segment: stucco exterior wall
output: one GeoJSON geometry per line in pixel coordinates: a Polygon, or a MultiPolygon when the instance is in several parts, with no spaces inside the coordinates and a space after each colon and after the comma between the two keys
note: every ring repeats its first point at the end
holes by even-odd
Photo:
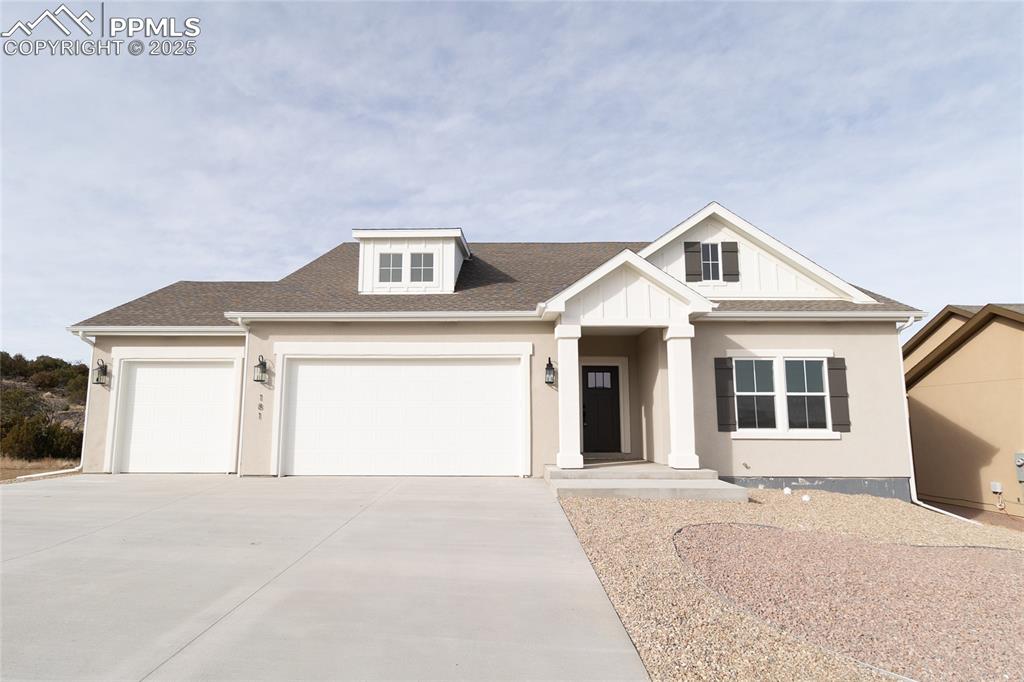
{"type": "Polygon", "coordinates": [[[638,370],[638,387],[640,395],[641,423],[645,459],[662,464],[667,464],[669,449],[668,365],[666,349],[662,329],[651,329],[637,336],[638,370]]]}
{"type": "Polygon", "coordinates": [[[967,318],[954,314],[933,330],[904,360],[905,371],[909,371],[922,359],[966,323],[967,318]]]}
{"type": "Polygon", "coordinates": [[[533,344],[530,372],[531,398],[531,452],[532,476],[543,475],[544,464],[554,463],[558,445],[557,388],[544,384],[544,370],[548,357],[557,357],[553,323],[505,323],[461,322],[386,323],[257,323],[250,325],[250,331],[247,367],[251,367],[260,353],[268,360],[271,380],[267,385],[258,385],[251,381],[245,381],[242,402],[241,456],[240,473],[244,475],[272,475],[272,428],[275,399],[279,392],[274,362],[274,344],[282,342],[322,341],[341,342],[351,341],[410,342],[529,342],[533,344]]]}
{"type": "Polygon", "coordinates": [[[702,466],[718,470],[720,475],[738,477],[909,477],[911,467],[904,395],[901,348],[894,323],[847,323],[697,322],[693,345],[693,364],[697,452],[702,466]],[[770,349],[831,349],[836,356],[846,358],[851,430],[836,440],[735,440],[731,432],[718,432],[715,398],[714,357],[724,357],[729,349],[765,350],[770,349]]]}
{"type": "Polygon", "coordinates": [[[1007,512],[1024,517],[1024,486],[1018,483],[1014,461],[1015,453],[1024,451],[1024,325],[1005,319],[994,319],[913,385],[908,392],[918,492],[922,498],[992,510],[996,509],[997,496],[991,492],[990,484],[995,480],[1002,483],[1007,512]]]}
{"type": "Polygon", "coordinates": [[[108,423],[111,407],[112,388],[118,369],[113,364],[111,358],[114,347],[180,348],[187,347],[240,347],[244,345],[244,336],[215,337],[211,336],[178,336],[174,337],[144,336],[102,336],[96,338],[89,367],[95,367],[100,358],[109,366],[110,380],[106,386],[90,384],[88,393],[82,457],[84,473],[101,473],[106,471],[106,444],[108,423]]]}
{"type": "MultiPolygon", "coordinates": [[[[895,326],[891,323],[782,323],[698,322],[693,343],[693,361],[696,444],[701,466],[716,469],[724,476],[769,477],[909,477],[910,471],[900,352],[895,326]],[[830,349],[847,360],[852,430],[837,440],[733,440],[730,433],[717,431],[713,362],[728,349],[830,349]]],[[[554,463],[558,445],[557,389],[543,382],[546,359],[557,356],[553,324],[540,322],[464,322],[382,323],[259,323],[251,325],[241,380],[240,472],[245,475],[272,475],[271,461],[274,402],[279,390],[274,369],[275,343],[296,341],[527,342],[534,344],[530,364],[532,475],[542,475],[545,464],[554,463]],[[260,353],[270,362],[271,381],[265,386],[251,381],[252,366],[260,353]]],[[[585,335],[580,339],[580,357],[625,355],[629,362],[630,427],[632,453],[665,464],[669,448],[668,360],[661,329],[652,329],[635,336],[585,335]]],[[[104,471],[111,388],[94,386],[89,397],[83,458],[86,472],[104,471]]],[[[93,353],[92,365],[100,358],[109,363],[115,346],[154,347],[223,346],[242,347],[247,339],[238,337],[99,337],[93,353]]]]}

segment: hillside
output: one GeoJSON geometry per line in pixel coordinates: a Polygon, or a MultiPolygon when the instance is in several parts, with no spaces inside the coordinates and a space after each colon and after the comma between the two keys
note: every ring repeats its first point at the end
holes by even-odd
{"type": "Polygon", "coordinates": [[[3,457],[1,479],[25,473],[32,469],[52,467],[52,463],[78,462],[80,455],[89,370],[84,364],[69,362],[43,355],[31,360],[19,354],[0,353],[0,453],[3,457]]]}

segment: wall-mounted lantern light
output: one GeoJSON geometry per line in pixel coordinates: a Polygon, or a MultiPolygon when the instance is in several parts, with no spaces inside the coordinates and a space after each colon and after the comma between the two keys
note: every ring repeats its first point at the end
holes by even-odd
{"type": "Polygon", "coordinates": [[[545,369],[545,383],[548,385],[553,385],[555,380],[555,369],[553,365],[550,357],[549,356],[545,369]]]}
{"type": "Polygon", "coordinates": [[[262,383],[266,383],[268,379],[267,367],[267,363],[263,356],[259,354],[258,361],[254,367],[254,373],[253,378],[254,382],[262,383]]]}
{"type": "Polygon", "coordinates": [[[100,385],[106,385],[108,382],[108,367],[102,359],[98,359],[96,367],[93,370],[93,378],[92,383],[100,385]]]}

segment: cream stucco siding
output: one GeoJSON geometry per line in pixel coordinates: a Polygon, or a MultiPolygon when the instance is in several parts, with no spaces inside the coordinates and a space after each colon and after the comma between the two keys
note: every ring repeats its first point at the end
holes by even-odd
{"type": "Polygon", "coordinates": [[[83,471],[87,473],[99,473],[107,471],[106,461],[107,435],[113,389],[117,376],[118,369],[113,362],[112,357],[114,348],[131,348],[174,349],[208,347],[239,348],[244,345],[244,336],[219,337],[197,336],[102,336],[96,338],[92,352],[91,367],[95,367],[99,359],[110,367],[110,381],[107,386],[93,385],[89,387],[82,455],[83,471]]]}
{"type": "Polygon", "coordinates": [[[642,431],[645,459],[667,465],[669,450],[668,420],[669,416],[668,400],[667,355],[661,329],[651,329],[637,336],[637,346],[639,358],[638,371],[642,425],[642,431]]]}
{"type": "MultiPolygon", "coordinates": [[[[909,477],[910,471],[899,346],[894,323],[783,323],[697,322],[692,348],[697,453],[702,467],[717,469],[722,476],[777,477],[909,477]],[[717,431],[713,360],[737,349],[829,349],[847,361],[852,430],[835,440],[735,440],[729,432],[717,431]]],[[[240,473],[244,475],[273,475],[272,448],[276,396],[281,392],[275,366],[275,345],[290,342],[425,342],[429,343],[522,342],[533,344],[529,361],[530,458],[532,476],[543,475],[544,465],[554,463],[558,447],[558,387],[544,384],[544,368],[549,357],[557,357],[554,324],[541,322],[303,323],[276,322],[251,324],[241,378],[240,473]],[[270,362],[270,380],[265,386],[251,381],[252,366],[260,354],[270,362]]],[[[584,334],[579,343],[579,357],[625,356],[629,362],[630,436],[632,455],[667,464],[669,445],[668,363],[662,329],[653,328],[638,334],[584,334]]],[[[105,472],[111,388],[95,386],[90,393],[83,459],[86,472],[105,472]]],[[[109,364],[115,347],[183,348],[210,347],[239,348],[247,344],[245,337],[98,337],[91,362],[102,359],[109,364]]]]}
{"type": "Polygon", "coordinates": [[[1024,452],[1024,325],[1005,319],[994,319],[909,388],[909,404],[915,454],[916,477],[920,497],[932,500],[994,510],[999,499],[991,490],[991,482],[1001,482],[1004,491],[1003,498],[1009,513],[1024,517],[1024,486],[1018,483],[1014,460],[1016,452],[1024,452]]]}
{"type": "Polygon", "coordinates": [[[543,464],[553,463],[557,447],[557,389],[544,383],[544,368],[548,358],[556,355],[553,325],[546,323],[522,323],[429,322],[425,323],[255,323],[250,326],[249,351],[249,366],[260,353],[269,361],[271,382],[261,386],[247,380],[243,394],[241,447],[241,474],[246,475],[272,475],[272,440],[274,403],[280,391],[274,366],[275,344],[286,342],[328,341],[335,342],[527,342],[533,344],[533,354],[530,359],[531,435],[531,462],[533,475],[543,475],[543,464]]]}
{"type": "Polygon", "coordinates": [[[693,349],[693,363],[697,451],[704,466],[718,470],[722,476],[753,477],[910,477],[910,457],[905,412],[900,347],[895,325],[890,323],[716,323],[697,323],[693,349]],[[715,401],[714,358],[725,356],[729,349],[828,349],[846,360],[852,428],[837,440],[735,440],[730,432],[718,432],[715,401]]]}

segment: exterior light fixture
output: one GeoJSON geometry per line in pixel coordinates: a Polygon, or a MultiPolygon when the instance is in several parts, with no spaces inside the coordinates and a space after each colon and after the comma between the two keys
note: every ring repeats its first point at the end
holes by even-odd
{"type": "Polygon", "coordinates": [[[555,380],[555,369],[553,365],[550,357],[549,356],[545,369],[545,375],[544,379],[546,385],[553,385],[555,380]]]}
{"type": "Polygon", "coordinates": [[[263,356],[259,354],[258,361],[254,367],[253,381],[259,383],[266,383],[268,379],[267,363],[263,356]]]}
{"type": "Polygon", "coordinates": [[[108,367],[102,359],[98,359],[96,367],[93,370],[93,379],[92,383],[99,385],[106,385],[108,382],[108,367]]]}

